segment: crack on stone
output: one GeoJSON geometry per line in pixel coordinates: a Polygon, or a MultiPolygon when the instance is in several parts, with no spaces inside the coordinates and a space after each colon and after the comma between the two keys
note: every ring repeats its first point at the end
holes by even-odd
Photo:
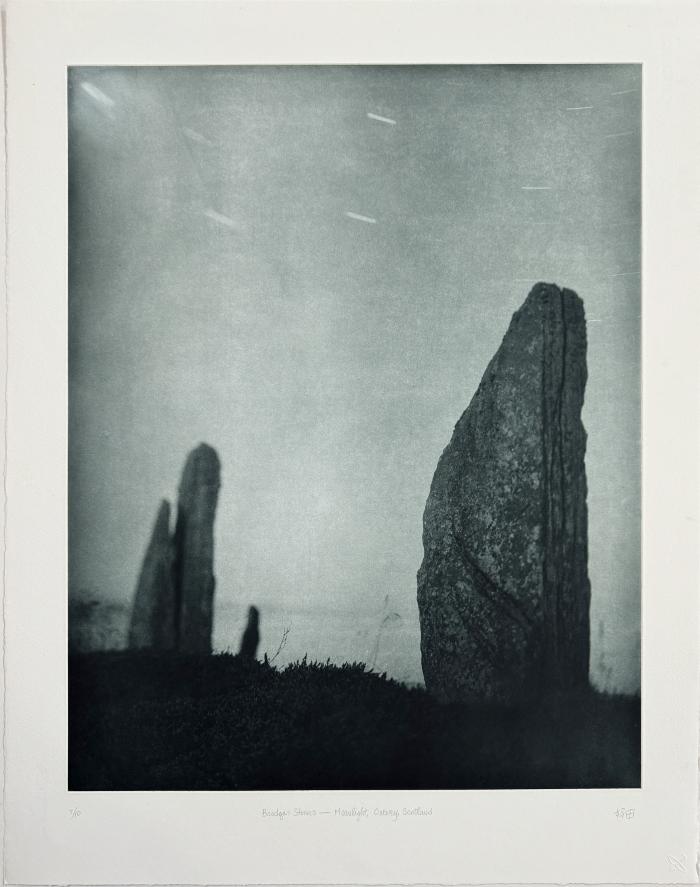
{"type": "Polygon", "coordinates": [[[476,559],[458,539],[453,528],[452,537],[458,552],[466,569],[470,566],[481,582],[481,588],[476,580],[472,587],[480,596],[497,608],[499,608],[522,627],[528,630],[534,627],[534,622],[524,609],[520,603],[498,585],[494,579],[483,569],[476,559]]]}
{"type": "Polygon", "coordinates": [[[552,347],[553,340],[551,327],[556,319],[551,290],[547,295],[547,301],[542,313],[543,359],[542,379],[543,459],[543,490],[542,511],[545,518],[543,556],[543,608],[548,629],[546,633],[546,649],[547,673],[556,682],[564,665],[561,661],[562,622],[561,599],[562,566],[565,555],[562,545],[568,508],[565,478],[563,408],[567,380],[568,334],[565,297],[564,290],[557,289],[557,304],[561,328],[561,354],[555,354],[552,347]],[[552,404],[550,398],[552,392],[556,393],[552,404]],[[556,490],[556,502],[551,494],[556,490]],[[554,376],[558,369],[558,381],[554,376]]]}

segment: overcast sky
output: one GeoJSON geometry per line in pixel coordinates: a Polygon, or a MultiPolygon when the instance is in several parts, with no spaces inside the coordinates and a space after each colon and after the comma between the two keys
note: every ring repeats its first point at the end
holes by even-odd
{"type": "Polygon", "coordinates": [[[589,380],[584,411],[588,442],[592,671],[596,681],[631,691],[639,686],[640,560],[640,66],[527,67],[73,68],[69,78],[70,216],[70,587],[130,601],[160,498],[173,498],[186,453],[202,440],[218,449],[223,466],[216,534],[217,600],[280,606],[368,614],[382,612],[385,596],[406,621],[418,623],[415,575],[422,558],[422,512],[439,457],[519,305],[539,279],[575,289],[584,300],[589,326],[589,380]]]}

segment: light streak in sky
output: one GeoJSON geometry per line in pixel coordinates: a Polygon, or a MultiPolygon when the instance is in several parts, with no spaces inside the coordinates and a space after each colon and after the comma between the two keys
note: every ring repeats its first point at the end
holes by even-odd
{"type": "Polygon", "coordinates": [[[571,107],[567,107],[566,109],[567,111],[584,110],[593,109],[594,106],[573,106],[571,107]]]}
{"type": "Polygon", "coordinates": [[[396,125],[396,120],[378,115],[370,112],[368,112],[367,117],[371,119],[391,125],[396,125]]]}
{"type": "Polygon", "coordinates": [[[628,89],[611,93],[611,95],[615,96],[616,95],[621,95],[633,93],[638,92],[638,89],[634,88],[636,89],[628,89]]]}
{"type": "Polygon", "coordinates": [[[345,214],[346,217],[360,221],[372,224],[376,224],[377,220],[376,219],[352,212],[346,211],[345,214]]]}
{"type": "Polygon", "coordinates": [[[197,132],[191,129],[187,128],[183,128],[183,133],[191,140],[199,144],[203,144],[208,146],[213,147],[213,143],[208,139],[204,136],[197,132]]]}
{"type": "Polygon", "coordinates": [[[114,106],[115,102],[101,90],[96,87],[91,83],[87,81],[83,81],[81,84],[81,88],[94,100],[106,108],[110,108],[114,106]]]}
{"type": "Polygon", "coordinates": [[[635,131],[631,130],[633,131],[627,131],[609,134],[602,137],[606,139],[617,137],[620,136],[623,136],[635,134],[635,131]]]}
{"type": "Polygon", "coordinates": [[[611,276],[619,276],[636,275],[640,275],[642,271],[625,271],[627,272],[622,272],[612,273],[611,276]]]}
{"type": "Polygon", "coordinates": [[[211,209],[207,209],[203,211],[203,215],[224,226],[235,229],[239,226],[230,218],[211,209]]]}

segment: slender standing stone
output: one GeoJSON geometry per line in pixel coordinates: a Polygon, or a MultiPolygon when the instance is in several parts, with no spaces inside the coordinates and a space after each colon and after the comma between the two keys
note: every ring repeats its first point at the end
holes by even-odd
{"type": "Polygon", "coordinates": [[[148,648],[160,650],[171,650],[175,647],[176,601],[172,575],[173,553],[169,529],[170,519],[170,503],[164,499],[160,505],[148,547],[145,554],[137,586],[131,619],[129,635],[129,648],[148,648]]]}
{"type": "Polygon", "coordinates": [[[214,550],[213,529],[220,482],[220,463],[216,451],[206,444],[201,444],[187,457],[179,487],[178,510],[174,539],[175,556],[174,577],[179,618],[176,625],[177,647],[182,651],[211,653],[211,644],[215,579],[213,571],[213,558],[214,550]]]}
{"type": "Polygon", "coordinates": [[[490,701],[511,704],[530,699],[549,687],[567,687],[588,682],[590,588],[587,570],[587,489],[584,460],[587,436],[580,418],[586,380],[586,333],[583,303],[573,291],[538,283],[515,315],[470,404],[458,422],[450,442],[438,462],[424,514],[424,559],[417,577],[423,671],[428,690],[442,701],[490,701]]]}

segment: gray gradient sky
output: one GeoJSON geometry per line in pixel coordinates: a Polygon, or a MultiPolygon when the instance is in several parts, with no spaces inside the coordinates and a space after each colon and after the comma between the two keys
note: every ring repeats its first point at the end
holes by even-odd
{"type": "Polygon", "coordinates": [[[216,446],[224,466],[216,533],[217,599],[270,605],[367,614],[381,613],[385,598],[405,620],[417,622],[415,574],[422,558],[422,513],[436,463],[517,308],[538,279],[575,289],[584,300],[589,324],[589,380],[583,417],[587,429],[592,610],[592,675],[598,684],[632,691],[639,686],[640,561],[640,67],[616,66],[512,67],[74,68],[69,77],[70,212],[70,587],[129,601],[160,497],[173,498],[186,452],[202,440],[216,446]]]}

